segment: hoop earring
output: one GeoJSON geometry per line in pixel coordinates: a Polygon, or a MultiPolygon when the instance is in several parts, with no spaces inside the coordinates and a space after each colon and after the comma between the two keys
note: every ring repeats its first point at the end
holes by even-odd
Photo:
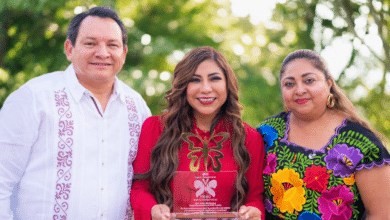
{"type": "Polygon", "coordinates": [[[331,92],[328,96],[326,104],[329,109],[330,107],[330,109],[334,107],[336,101],[334,96],[331,92]]]}

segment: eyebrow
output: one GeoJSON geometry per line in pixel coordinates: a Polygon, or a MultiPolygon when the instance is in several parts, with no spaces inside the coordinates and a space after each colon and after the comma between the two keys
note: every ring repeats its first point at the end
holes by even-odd
{"type": "Polygon", "coordinates": [[[84,40],[96,40],[96,38],[92,37],[85,37],[84,40]]]}
{"type": "MultiPolygon", "coordinates": [[[[98,39],[94,37],[90,37],[88,36],[84,39],[87,40],[96,40],[98,39]]],[[[109,39],[108,42],[121,42],[119,40],[115,39],[109,39]]]]}
{"type": "MultiPolygon", "coordinates": [[[[301,75],[302,77],[303,78],[309,75],[313,74],[315,73],[309,72],[307,73],[305,73],[301,75]]],[[[294,79],[294,77],[290,76],[286,77],[281,80],[283,81],[287,79],[295,80],[294,79]]]]}
{"type": "MultiPolygon", "coordinates": [[[[209,74],[208,73],[208,77],[212,77],[211,76],[222,74],[218,72],[214,72],[209,74]]],[[[201,76],[197,74],[193,74],[195,75],[194,76],[199,77],[201,76]]]]}

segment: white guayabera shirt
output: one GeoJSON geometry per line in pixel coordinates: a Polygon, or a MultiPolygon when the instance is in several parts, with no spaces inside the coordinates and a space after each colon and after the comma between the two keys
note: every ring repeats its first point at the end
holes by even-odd
{"type": "Polygon", "coordinates": [[[130,207],[129,202],[130,187],[133,174],[132,162],[136,155],[139,135],[143,121],[151,115],[150,111],[145,102],[140,95],[116,78],[113,92],[104,113],[99,103],[78,81],[72,65],[65,70],[44,75],[31,80],[9,96],[0,111],[0,219],[5,220],[13,219],[10,209],[10,197],[14,186],[18,183],[16,218],[40,220],[55,219],[68,220],[81,219],[125,219],[130,207]]]}

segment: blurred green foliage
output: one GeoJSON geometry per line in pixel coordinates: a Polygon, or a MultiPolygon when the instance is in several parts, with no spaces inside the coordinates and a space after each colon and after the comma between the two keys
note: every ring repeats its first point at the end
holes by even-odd
{"type": "Polygon", "coordinates": [[[67,25],[75,14],[94,6],[109,6],[118,11],[127,28],[129,36],[129,52],[123,69],[117,76],[127,84],[142,94],[154,114],[160,114],[165,107],[164,93],[170,86],[170,78],[175,66],[186,52],[197,46],[209,45],[221,51],[226,57],[238,76],[240,87],[240,99],[244,107],[243,119],[252,126],[258,125],[262,120],[283,110],[282,100],[278,83],[278,75],[280,66],[284,57],[293,50],[305,48],[321,52],[336,39],[343,38],[353,44],[348,61],[336,80],[351,98],[353,98],[357,90],[365,91],[363,96],[352,100],[364,116],[381,132],[390,138],[390,91],[386,91],[386,87],[390,87],[389,29],[390,25],[389,0],[375,1],[369,0],[365,3],[358,1],[332,0],[290,0],[276,5],[271,21],[254,25],[249,21],[249,17],[240,18],[233,16],[229,1],[221,0],[58,0],[1,0],[0,15],[0,107],[10,93],[32,78],[45,73],[65,69],[69,64],[64,54],[63,44],[66,38],[67,25]],[[379,74],[383,74],[382,80],[373,88],[365,84],[367,73],[372,69],[379,69],[379,74]],[[368,44],[366,36],[374,32],[378,34],[382,47],[379,51],[368,44]],[[357,69],[362,73],[354,78],[348,77],[348,73],[357,69]],[[359,26],[358,19],[365,20],[365,25],[359,26]],[[362,55],[362,46],[370,55],[362,55]]]}

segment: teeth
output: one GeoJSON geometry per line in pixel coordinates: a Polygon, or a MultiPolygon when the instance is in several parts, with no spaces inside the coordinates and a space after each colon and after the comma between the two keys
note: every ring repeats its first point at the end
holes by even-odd
{"type": "Polygon", "coordinates": [[[215,100],[215,98],[199,98],[200,101],[206,102],[215,100]]]}

